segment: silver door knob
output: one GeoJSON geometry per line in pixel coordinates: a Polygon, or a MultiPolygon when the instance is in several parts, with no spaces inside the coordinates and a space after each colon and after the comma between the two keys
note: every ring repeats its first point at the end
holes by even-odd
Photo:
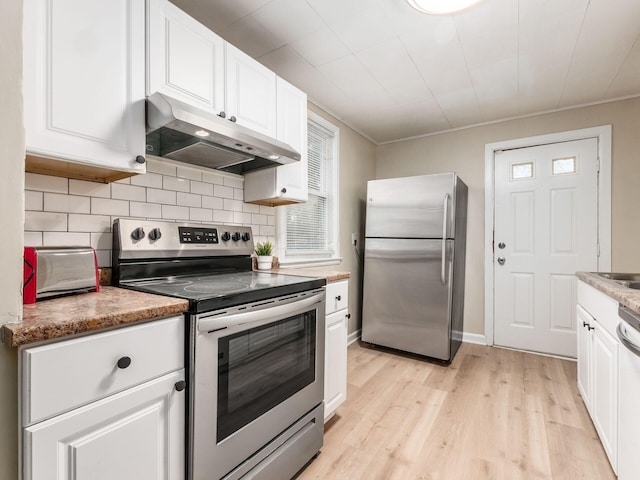
{"type": "Polygon", "coordinates": [[[500,265],[504,265],[506,261],[507,260],[503,257],[499,257],[498,256],[497,261],[500,265]]]}
{"type": "Polygon", "coordinates": [[[504,242],[500,242],[498,245],[498,248],[503,249],[507,246],[506,245],[504,242]]]}

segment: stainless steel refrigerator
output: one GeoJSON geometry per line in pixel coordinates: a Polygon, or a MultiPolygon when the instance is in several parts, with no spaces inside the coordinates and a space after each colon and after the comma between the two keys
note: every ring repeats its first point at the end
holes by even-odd
{"type": "Polygon", "coordinates": [[[450,362],[461,344],[464,304],[466,229],[468,186],[454,173],[368,181],[367,192],[363,302],[362,341],[450,362]]]}

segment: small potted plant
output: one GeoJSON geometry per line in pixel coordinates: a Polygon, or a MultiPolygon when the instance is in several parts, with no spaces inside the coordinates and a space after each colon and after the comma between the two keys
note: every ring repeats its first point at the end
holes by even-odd
{"type": "Polygon", "coordinates": [[[257,258],[258,270],[266,270],[271,269],[272,265],[273,255],[272,257],[273,249],[273,244],[269,241],[264,242],[258,242],[255,247],[255,251],[257,258]]]}

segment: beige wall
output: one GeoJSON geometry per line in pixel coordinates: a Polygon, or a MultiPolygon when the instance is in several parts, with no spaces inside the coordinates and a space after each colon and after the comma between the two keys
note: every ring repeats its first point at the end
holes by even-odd
{"type": "Polygon", "coordinates": [[[358,248],[362,255],[363,251],[365,203],[367,181],[375,178],[375,162],[376,148],[374,144],[337,119],[310,102],[308,108],[340,128],[340,167],[339,208],[340,221],[339,225],[341,265],[328,267],[325,270],[344,270],[352,272],[349,282],[349,311],[351,315],[348,332],[352,333],[361,328],[361,300],[362,296],[361,285],[362,266],[357,257],[351,242],[351,233],[358,233],[358,248]]]}
{"type": "MultiPolygon", "coordinates": [[[[0,263],[2,270],[0,277],[0,323],[17,321],[22,315],[21,297],[24,202],[24,140],[22,114],[22,40],[21,36],[22,14],[22,1],[3,2],[0,20],[0,57],[2,61],[0,72],[0,104],[2,108],[0,119],[0,222],[0,263]]],[[[0,480],[13,480],[17,478],[18,445],[17,428],[17,368],[15,351],[0,345],[0,377],[2,384],[0,391],[0,480]]]]}
{"type": "Polygon", "coordinates": [[[640,237],[640,215],[637,210],[640,203],[640,98],[626,100],[514,120],[380,146],[377,150],[376,178],[385,178],[456,171],[469,186],[469,205],[466,291],[464,331],[484,335],[484,144],[507,140],[610,124],[612,125],[612,269],[619,271],[640,271],[640,249],[637,242],[640,237]]]}

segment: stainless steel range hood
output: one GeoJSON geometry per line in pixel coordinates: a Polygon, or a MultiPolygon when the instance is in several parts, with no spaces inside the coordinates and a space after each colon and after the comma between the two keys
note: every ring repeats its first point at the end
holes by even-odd
{"type": "Polygon", "coordinates": [[[154,93],[146,99],[147,145],[147,153],[190,164],[241,174],[252,170],[291,163],[301,160],[300,154],[287,144],[261,134],[217,115],[202,110],[160,93],[154,93]]]}

